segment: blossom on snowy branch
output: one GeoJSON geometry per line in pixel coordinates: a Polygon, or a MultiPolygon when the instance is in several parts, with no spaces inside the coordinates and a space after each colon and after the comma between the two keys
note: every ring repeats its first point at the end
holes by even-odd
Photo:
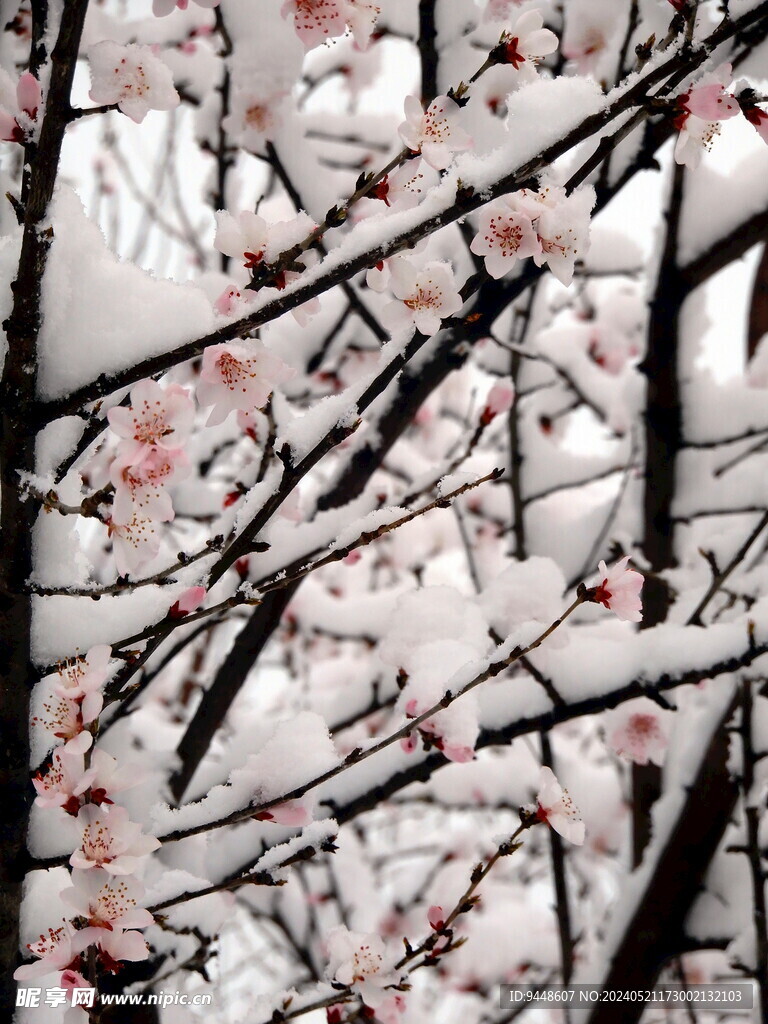
{"type": "Polygon", "coordinates": [[[589,600],[603,605],[625,621],[638,622],[642,620],[642,603],[641,594],[644,578],[641,574],[627,567],[631,556],[626,555],[608,570],[604,561],[599,561],[598,570],[602,580],[598,585],[587,592],[589,600]]]}
{"type": "Polygon", "coordinates": [[[578,809],[574,804],[567,790],[562,788],[550,767],[541,766],[539,782],[539,790],[537,794],[535,815],[538,820],[545,823],[574,845],[582,845],[585,838],[585,826],[578,809]]]}
{"type": "Polygon", "coordinates": [[[416,96],[407,95],[404,103],[405,121],[400,124],[398,131],[403,142],[413,153],[421,153],[425,161],[438,171],[449,167],[455,153],[471,149],[473,145],[472,139],[459,123],[461,111],[457,103],[446,95],[440,95],[433,100],[425,112],[416,96]]]}
{"type": "Polygon", "coordinates": [[[133,43],[126,46],[108,40],[97,43],[88,52],[92,81],[90,97],[97,104],[116,104],[120,110],[137,123],[141,123],[150,110],[170,110],[178,106],[180,99],[174,87],[172,74],[169,67],[153,53],[149,47],[133,43]]]}

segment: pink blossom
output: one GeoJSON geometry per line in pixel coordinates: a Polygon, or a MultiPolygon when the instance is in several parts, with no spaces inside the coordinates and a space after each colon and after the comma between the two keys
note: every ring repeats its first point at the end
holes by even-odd
{"type": "Polygon", "coordinates": [[[434,905],[429,908],[427,917],[431,928],[439,932],[445,925],[445,914],[443,908],[437,905],[434,905]]]}
{"type": "Polygon", "coordinates": [[[640,573],[627,568],[630,556],[625,556],[608,570],[604,561],[599,561],[598,570],[603,581],[595,588],[594,601],[613,611],[620,620],[638,622],[642,620],[642,602],[641,595],[644,579],[640,573]]]}
{"type": "Polygon", "coordinates": [[[89,790],[89,801],[97,805],[113,803],[109,795],[134,787],[143,781],[143,773],[134,766],[130,770],[120,767],[116,759],[100,748],[92,752],[89,767],[74,790],[75,796],[80,796],[89,790]]]}
{"type": "MultiPolygon", "coordinates": [[[[153,0],[153,14],[158,17],[163,17],[168,15],[177,8],[185,11],[188,7],[189,0],[153,0]]],[[[219,5],[220,0],[193,0],[197,5],[204,8],[214,8],[219,5]]]]}
{"type": "Polygon", "coordinates": [[[161,541],[160,536],[155,527],[155,522],[147,516],[134,512],[130,520],[122,525],[111,520],[108,524],[108,531],[112,542],[116,568],[119,576],[127,576],[135,573],[159,553],[161,541]]]}
{"type": "Polygon", "coordinates": [[[275,136],[282,123],[288,92],[284,90],[257,93],[241,88],[235,88],[231,104],[230,113],[222,120],[222,127],[239,144],[251,152],[259,152],[263,150],[265,141],[272,140],[275,136]]]}
{"type": "Polygon", "coordinates": [[[53,688],[56,694],[69,700],[78,701],[82,706],[83,721],[87,724],[94,720],[100,714],[103,704],[101,689],[105,680],[111,655],[110,645],[97,645],[90,649],[84,659],[70,661],[60,668],[59,673],[60,682],[53,688]]]}
{"type": "Polygon", "coordinates": [[[479,229],[470,246],[471,252],[485,257],[485,267],[490,276],[497,280],[511,270],[517,260],[540,253],[542,246],[531,220],[526,214],[515,210],[508,202],[502,200],[484,207],[479,216],[479,229]]]}
{"type": "Polygon", "coordinates": [[[110,468],[110,478],[115,489],[111,517],[113,522],[123,524],[129,523],[135,515],[144,516],[156,522],[168,522],[173,520],[175,515],[170,494],[165,490],[166,486],[188,475],[190,466],[183,449],[170,449],[154,448],[136,465],[135,456],[130,450],[118,453],[110,468]]]}
{"type": "Polygon", "coordinates": [[[406,1008],[406,1004],[404,996],[398,993],[392,993],[387,995],[385,999],[379,1003],[375,1010],[375,1014],[376,1020],[383,1024],[400,1024],[402,1014],[406,1008]]]}
{"type": "Polygon", "coordinates": [[[214,307],[217,312],[225,316],[233,315],[238,306],[243,299],[241,291],[235,286],[231,285],[224,290],[214,302],[214,307]]]}
{"type": "Polygon", "coordinates": [[[254,270],[262,261],[268,264],[299,242],[315,228],[315,224],[307,214],[302,212],[291,220],[268,224],[262,217],[250,210],[245,210],[234,216],[227,211],[216,211],[217,226],[214,241],[215,248],[226,255],[242,260],[245,269],[254,270]]]}
{"type": "Polygon", "coordinates": [[[121,111],[137,123],[142,122],[149,110],[170,110],[178,106],[180,99],[174,87],[171,69],[157,57],[148,46],[133,44],[122,46],[112,40],[105,40],[91,47],[88,53],[91,71],[92,87],[89,96],[96,104],[116,104],[121,111]]]}
{"type": "Polygon", "coordinates": [[[38,940],[27,945],[30,952],[39,959],[34,963],[20,966],[14,973],[14,980],[25,981],[57,971],[65,970],[75,959],[78,951],[74,947],[73,941],[76,934],[70,922],[64,920],[59,928],[49,928],[46,933],[39,936],[38,940]]]}
{"type": "Polygon", "coordinates": [[[419,158],[404,163],[396,170],[382,179],[368,194],[367,198],[383,201],[386,206],[396,209],[409,209],[415,207],[432,187],[439,182],[438,173],[423,160],[419,158]]]}
{"type": "Polygon", "coordinates": [[[206,597],[207,591],[205,587],[198,586],[187,589],[175,603],[170,608],[168,614],[170,618],[176,619],[181,618],[194,611],[200,606],[206,597]]]}
{"type": "Polygon", "coordinates": [[[111,408],[106,414],[111,428],[122,440],[119,446],[119,454],[128,460],[126,465],[137,466],[157,448],[178,453],[188,438],[193,424],[195,408],[187,390],[174,383],[165,388],[151,380],[143,380],[134,386],[130,393],[131,403],[128,407],[118,406],[111,408]]]}
{"type": "Polygon", "coordinates": [[[388,997],[383,990],[385,986],[398,983],[394,968],[397,958],[393,950],[389,950],[379,935],[351,931],[343,926],[337,926],[328,933],[327,942],[329,963],[326,972],[328,978],[346,986],[353,987],[358,991],[366,1005],[376,1008],[388,997]]]}
{"type": "Polygon", "coordinates": [[[290,380],[296,372],[259,342],[242,343],[226,343],[209,347],[204,352],[200,383],[197,390],[198,401],[203,406],[213,405],[207,421],[208,426],[221,423],[235,410],[250,412],[264,405],[275,387],[290,380]]]}
{"type": "Polygon", "coordinates": [[[369,0],[346,0],[346,19],[356,46],[363,51],[367,49],[381,8],[369,0]]]}
{"type": "Polygon", "coordinates": [[[540,251],[532,255],[537,266],[548,265],[553,275],[566,287],[572,280],[576,261],[585,255],[589,246],[590,213],[595,200],[594,190],[590,187],[584,187],[557,202],[550,203],[545,199],[536,227],[541,245],[540,251]]]}
{"type": "Polygon", "coordinates": [[[65,746],[67,753],[83,753],[90,748],[92,741],[92,734],[84,726],[83,715],[81,706],[79,702],[63,698],[56,698],[51,701],[43,703],[43,718],[33,717],[33,723],[41,725],[53,733],[55,737],[65,740],[65,746]]]}
{"type": "Polygon", "coordinates": [[[505,20],[510,16],[510,7],[522,4],[523,0],[488,0],[483,16],[483,21],[505,20]]]}
{"type": "Polygon", "coordinates": [[[83,778],[89,774],[85,772],[83,753],[69,752],[62,748],[53,750],[51,761],[45,774],[38,772],[31,781],[37,793],[35,804],[40,807],[63,807],[69,814],[77,814],[80,807],[80,801],[76,793],[83,778]]]}
{"type": "Polygon", "coordinates": [[[422,108],[420,101],[412,94],[405,97],[404,108],[406,120],[400,124],[398,130],[404,145],[414,152],[420,152],[427,163],[437,170],[447,168],[451,163],[454,153],[472,149],[473,141],[459,124],[461,111],[459,106],[447,96],[442,95],[435,98],[425,112],[422,108]]]}
{"type": "MultiPolygon", "coordinates": [[[[23,145],[30,136],[37,120],[38,113],[42,98],[40,83],[30,72],[25,72],[20,77],[16,86],[16,108],[9,111],[4,107],[0,107],[0,140],[16,142],[23,145]]],[[[9,89],[12,83],[7,82],[9,89]]]]}
{"type": "Polygon", "coordinates": [[[580,814],[566,790],[562,788],[550,768],[542,765],[539,782],[540,786],[536,799],[537,801],[536,814],[539,820],[544,822],[566,839],[576,845],[582,845],[585,838],[585,827],[580,814]]]}
{"type": "Polygon", "coordinates": [[[525,12],[518,18],[511,30],[502,37],[502,42],[505,47],[506,62],[512,65],[517,71],[526,62],[535,63],[537,59],[554,52],[558,45],[557,35],[543,27],[543,17],[539,11],[534,9],[525,12]]]}
{"type": "Polygon", "coordinates": [[[140,825],[130,821],[127,810],[120,806],[114,806],[110,810],[87,803],[80,810],[77,820],[82,832],[81,846],[73,852],[69,862],[72,867],[84,870],[102,868],[111,874],[120,875],[133,873],[145,855],[157,849],[161,845],[155,837],[143,835],[140,825]]]}
{"type": "Polygon", "coordinates": [[[71,875],[72,885],[62,890],[61,895],[63,901],[73,908],[78,916],[87,921],[87,926],[78,933],[75,941],[80,950],[101,940],[101,932],[149,927],[155,921],[150,912],[139,905],[144,896],[144,888],[139,881],[133,878],[115,877],[98,868],[90,871],[75,870],[71,875]]]}
{"type": "Polygon", "coordinates": [[[514,388],[506,384],[496,383],[491,389],[487,397],[485,407],[481,415],[481,422],[488,425],[495,417],[508,411],[513,405],[515,394],[514,388]]]}
{"type": "Polygon", "coordinates": [[[392,289],[399,302],[390,303],[384,310],[385,323],[392,329],[404,329],[412,325],[423,334],[430,337],[441,329],[442,320],[458,312],[463,304],[452,269],[448,263],[435,262],[427,264],[422,270],[417,270],[408,260],[401,260],[391,271],[392,289]]]}
{"type": "Polygon", "coordinates": [[[323,43],[328,39],[343,35],[346,30],[345,6],[342,0],[285,0],[281,9],[283,17],[293,15],[295,31],[307,50],[323,43]]]}
{"type": "Polygon", "coordinates": [[[658,765],[663,764],[669,740],[669,733],[673,712],[661,708],[648,698],[643,697],[626,703],[616,709],[605,713],[606,740],[610,748],[619,756],[629,761],[642,765],[651,762],[658,765]]]}
{"type": "Polygon", "coordinates": [[[673,122],[679,133],[675,148],[675,161],[694,169],[699,165],[704,151],[710,149],[715,137],[720,134],[720,122],[736,116],[741,110],[736,98],[724,91],[732,78],[731,64],[721,64],[714,72],[706,73],[697,85],[678,97],[678,112],[673,122]]]}
{"type": "Polygon", "coordinates": [[[77,971],[72,969],[68,969],[62,972],[60,979],[60,985],[69,995],[76,989],[88,989],[92,988],[88,981],[77,971]]]}

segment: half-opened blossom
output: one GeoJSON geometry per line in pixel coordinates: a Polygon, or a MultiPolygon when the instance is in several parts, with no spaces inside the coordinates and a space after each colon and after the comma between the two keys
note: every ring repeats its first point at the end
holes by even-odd
{"type": "Polygon", "coordinates": [[[72,867],[84,870],[102,868],[108,873],[118,875],[130,874],[137,868],[143,857],[157,849],[161,845],[155,837],[144,835],[139,824],[130,821],[128,812],[123,806],[115,805],[108,810],[91,804],[87,804],[80,809],[77,820],[82,829],[81,846],[72,853],[69,863],[72,867]]]}
{"type": "Polygon", "coordinates": [[[514,209],[508,202],[503,200],[489,204],[480,211],[478,230],[470,245],[471,252],[484,257],[485,267],[491,277],[498,280],[511,270],[517,260],[540,253],[542,248],[541,242],[529,216],[514,209]]]}
{"type": "Polygon", "coordinates": [[[431,928],[436,931],[440,931],[445,926],[445,913],[442,907],[437,905],[434,905],[429,907],[427,918],[431,928]]]}
{"type": "Polygon", "coordinates": [[[14,980],[25,981],[67,968],[77,956],[77,951],[74,947],[73,940],[76,934],[71,924],[67,921],[62,920],[62,925],[57,928],[49,928],[46,933],[40,935],[37,941],[28,944],[27,949],[39,959],[34,963],[20,966],[14,973],[14,980]]]}
{"type": "Polygon", "coordinates": [[[353,988],[360,994],[366,1005],[377,1008],[389,995],[384,990],[385,986],[398,983],[394,968],[397,958],[393,951],[389,950],[380,936],[352,931],[343,926],[336,926],[327,935],[328,963],[326,977],[353,988]]]}
{"type": "Polygon", "coordinates": [[[346,30],[346,5],[344,0],[285,0],[280,11],[283,17],[293,15],[295,31],[307,50],[324,43],[328,39],[343,35],[346,30]]]}
{"type": "Polygon", "coordinates": [[[421,158],[406,162],[379,182],[368,194],[368,198],[381,200],[389,207],[397,209],[409,209],[417,205],[430,189],[434,187],[439,181],[438,173],[421,158]]]}
{"type": "Polygon", "coordinates": [[[187,390],[174,383],[164,388],[152,380],[143,380],[136,384],[130,392],[131,403],[128,407],[116,406],[106,413],[111,428],[122,440],[119,446],[119,455],[130,459],[130,465],[136,466],[158,447],[168,452],[180,450],[188,438],[193,424],[195,408],[187,390]]]}
{"type": "Polygon", "coordinates": [[[37,119],[42,94],[39,81],[29,72],[25,72],[20,77],[15,89],[16,103],[12,104],[10,97],[6,100],[4,95],[10,92],[11,84],[10,76],[2,75],[5,80],[0,83],[3,87],[2,92],[5,103],[0,108],[0,140],[16,142],[23,145],[31,133],[37,119]]]}
{"type": "Polygon", "coordinates": [[[561,787],[550,767],[542,766],[539,779],[540,787],[537,795],[536,817],[544,822],[566,839],[576,845],[582,845],[585,837],[585,827],[580,814],[567,791],[561,787]]]}
{"type": "Polygon", "coordinates": [[[65,741],[65,748],[68,753],[84,753],[92,744],[92,734],[83,727],[88,723],[84,723],[82,708],[80,702],[62,698],[54,697],[51,701],[43,703],[43,715],[39,718],[35,715],[33,722],[41,725],[52,732],[55,737],[65,741]]]}
{"type": "Polygon", "coordinates": [[[726,63],[721,65],[714,71],[703,76],[699,83],[677,99],[678,111],[673,122],[679,133],[675,148],[675,162],[694,169],[699,165],[704,151],[710,149],[716,136],[720,134],[720,122],[736,116],[741,109],[735,97],[725,92],[725,88],[732,79],[732,66],[726,63]]]}
{"type": "Polygon", "coordinates": [[[118,454],[110,468],[110,479],[115,488],[111,516],[113,522],[124,524],[130,522],[134,515],[143,516],[157,522],[168,522],[173,520],[175,515],[170,494],[165,488],[171,483],[187,475],[190,470],[189,461],[182,449],[153,448],[139,464],[135,465],[135,455],[130,452],[118,454]]]}
{"type": "Polygon", "coordinates": [[[98,931],[109,931],[149,927],[155,920],[149,911],[140,906],[144,893],[144,887],[137,879],[114,876],[100,869],[88,871],[75,870],[71,874],[72,885],[61,891],[62,900],[74,909],[78,917],[84,918],[88,925],[77,937],[77,944],[82,948],[99,940],[98,931]]]}
{"type": "Polygon", "coordinates": [[[174,87],[171,69],[151,51],[150,47],[133,43],[123,46],[109,39],[93,45],[88,52],[91,72],[92,86],[89,96],[96,104],[116,104],[120,110],[137,123],[142,122],[149,110],[170,110],[178,106],[180,99],[174,87]]]}
{"type": "Polygon", "coordinates": [[[401,301],[388,304],[383,311],[385,322],[392,329],[402,329],[412,325],[423,334],[431,337],[441,329],[442,320],[458,312],[463,304],[452,268],[448,263],[432,262],[419,271],[407,259],[390,266],[390,280],[393,293],[401,301]]]}
{"type": "Polygon", "coordinates": [[[644,579],[641,574],[627,567],[630,558],[627,554],[608,570],[604,561],[599,561],[598,570],[601,581],[595,589],[593,600],[614,612],[618,618],[626,621],[639,622],[642,618],[642,602],[641,595],[644,579]]]}
{"type": "Polygon", "coordinates": [[[207,348],[204,353],[203,364],[197,391],[198,402],[203,406],[213,406],[207,421],[208,426],[221,423],[235,410],[250,412],[264,405],[275,387],[288,381],[295,375],[295,371],[259,342],[252,342],[247,345],[243,343],[225,343],[207,348]]]}
{"type": "Polygon", "coordinates": [[[520,16],[511,29],[502,39],[504,50],[505,62],[512,65],[517,71],[527,62],[534,65],[536,60],[555,51],[558,45],[557,35],[543,27],[543,17],[539,10],[528,10],[520,16]]]}
{"type": "Polygon", "coordinates": [[[105,680],[111,655],[110,645],[98,645],[89,649],[85,657],[67,662],[59,670],[59,683],[54,686],[54,692],[59,696],[81,703],[83,718],[86,723],[93,721],[99,714],[103,705],[101,689],[105,680]]]}
{"type": "Polygon", "coordinates": [[[135,512],[130,521],[122,525],[113,521],[108,522],[108,532],[112,542],[114,559],[118,574],[124,576],[134,574],[144,565],[155,557],[160,550],[161,538],[153,519],[135,512]]]}
{"type": "Polygon", "coordinates": [[[346,19],[356,46],[363,51],[367,49],[381,8],[369,0],[346,0],[346,19]]]}
{"type": "MultiPolygon", "coordinates": [[[[155,16],[162,17],[169,15],[175,9],[186,10],[189,5],[189,0],[153,0],[153,13],[155,16]]],[[[214,8],[219,5],[220,0],[193,0],[197,5],[204,8],[214,8]]]]}
{"type": "Polygon", "coordinates": [[[78,797],[88,791],[89,802],[97,805],[113,803],[110,795],[140,784],[143,780],[143,774],[133,766],[130,770],[120,766],[117,760],[102,749],[97,749],[92,752],[89,767],[76,786],[74,793],[78,797]]]}
{"type": "Polygon", "coordinates": [[[425,112],[416,96],[407,95],[404,102],[405,121],[398,128],[400,136],[406,147],[415,152],[420,152],[428,164],[439,171],[450,166],[454,153],[470,149],[474,143],[471,138],[459,123],[461,112],[460,107],[446,95],[436,96],[425,112]]]}
{"type": "Polygon", "coordinates": [[[642,765],[651,762],[659,766],[663,764],[669,741],[669,731],[673,712],[660,707],[648,698],[643,697],[628,702],[613,710],[606,712],[604,718],[606,741],[609,747],[619,756],[629,761],[642,765]]]}

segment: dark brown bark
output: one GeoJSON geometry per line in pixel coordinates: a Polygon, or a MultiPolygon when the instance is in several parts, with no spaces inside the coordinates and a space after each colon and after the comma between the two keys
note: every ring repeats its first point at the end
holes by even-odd
{"type": "MultiPolygon", "coordinates": [[[[52,233],[44,221],[55,183],[61,147],[69,115],[69,97],[88,0],[69,0],[53,56],[45,113],[37,146],[28,145],[24,192],[25,201],[24,230],[17,277],[12,286],[14,300],[11,314],[4,324],[9,346],[1,386],[0,486],[3,500],[0,515],[0,732],[0,781],[4,794],[0,814],[0,1006],[14,1006],[15,984],[11,976],[19,961],[19,919],[28,817],[32,794],[29,773],[29,699],[36,677],[31,661],[31,604],[24,587],[32,571],[32,531],[36,512],[33,501],[23,493],[19,474],[34,471],[35,427],[36,349],[40,323],[40,294],[52,233]]],[[[39,41],[47,12],[47,4],[35,3],[33,38],[39,41]]],[[[33,48],[32,70],[43,55],[39,45],[33,48]]]]}

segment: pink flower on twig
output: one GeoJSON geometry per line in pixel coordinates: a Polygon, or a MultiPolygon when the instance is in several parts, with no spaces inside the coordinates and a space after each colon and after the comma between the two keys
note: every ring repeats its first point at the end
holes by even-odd
{"type": "Polygon", "coordinates": [[[576,845],[582,845],[585,837],[585,827],[579,811],[574,804],[567,790],[563,789],[552,771],[549,767],[542,766],[540,773],[540,787],[537,796],[536,817],[547,824],[567,840],[576,845]]]}
{"type": "Polygon", "coordinates": [[[644,579],[640,573],[627,568],[630,556],[625,556],[608,570],[604,561],[600,561],[598,569],[603,581],[594,589],[592,600],[603,605],[615,613],[620,620],[638,622],[642,620],[642,602],[641,595],[644,579]]]}

